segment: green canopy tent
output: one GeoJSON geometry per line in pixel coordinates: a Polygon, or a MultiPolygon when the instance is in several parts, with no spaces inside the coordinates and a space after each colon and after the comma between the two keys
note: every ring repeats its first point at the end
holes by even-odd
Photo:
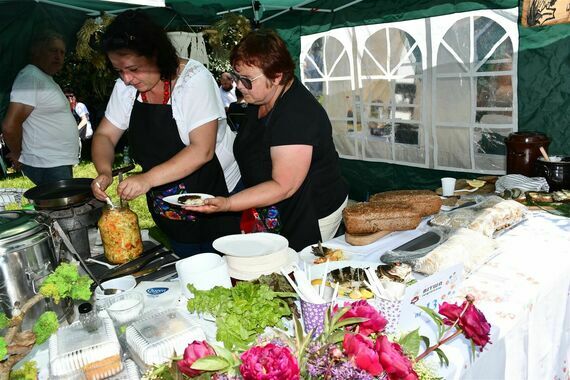
{"type": "MultiPolygon", "coordinates": [[[[24,1],[0,0],[0,63],[2,70],[0,81],[0,118],[4,114],[12,81],[26,59],[26,47],[34,30],[46,26],[58,28],[73,44],[75,34],[87,18],[96,17],[101,11],[115,13],[131,8],[140,8],[161,25],[175,28],[190,25],[210,25],[228,12],[238,12],[262,26],[276,29],[285,39],[294,58],[299,59],[301,49],[300,36],[324,32],[342,27],[375,24],[423,18],[482,9],[507,9],[520,6],[517,0],[484,0],[476,1],[454,0],[403,0],[399,1],[381,0],[323,0],[319,1],[279,0],[246,1],[238,0],[165,0],[165,7],[152,7],[124,2],[88,0],[30,0],[24,1]]],[[[519,26],[518,79],[518,131],[543,131],[552,141],[549,150],[551,154],[570,154],[570,130],[565,106],[570,96],[570,81],[568,60],[570,52],[570,24],[529,28],[519,26]]],[[[439,178],[446,175],[458,177],[475,177],[476,173],[458,173],[387,163],[342,159],[343,171],[351,186],[351,198],[365,199],[367,194],[389,189],[410,187],[433,188],[439,186],[439,178]]]]}

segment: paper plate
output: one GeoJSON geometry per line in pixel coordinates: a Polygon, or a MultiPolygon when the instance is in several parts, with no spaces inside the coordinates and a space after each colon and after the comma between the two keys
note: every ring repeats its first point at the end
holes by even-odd
{"type": "Polygon", "coordinates": [[[251,281],[256,279],[263,275],[268,275],[274,273],[281,273],[280,269],[282,268],[289,273],[293,271],[293,265],[298,262],[299,256],[297,252],[290,248],[289,249],[289,257],[288,261],[285,265],[274,268],[272,270],[268,270],[257,272],[244,272],[237,270],[233,269],[228,266],[228,271],[231,277],[238,280],[251,281]]]}
{"type": "Polygon", "coordinates": [[[243,257],[256,257],[271,254],[288,248],[288,240],[284,237],[280,235],[269,233],[254,233],[250,234],[241,234],[229,235],[216,239],[213,243],[213,247],[218,251],[228,256],[243,257]]]}
{"type": "MultiPolygon", "coordinates": [[[[312,246],[314,246],[317,244],[313,244],[313,245],[305,247],[299,254],[300,259],[308,264],[314,265],[318,265],[325,264],[324,262],[319,264],[314,264],[314,260],[319,258],[312,253],[312,246]]],[[[341,248],[331,246],[327,246],[326,244],[322,246],[333,249],[340,249],[343,251],[343,255],[344,259],[335,261],[329,261],[329,265],[335,262],[341,262],[350,261],[352,258],[352,253],[348,252],[341,248]]]]}
{"type": "Polygon", "coordinates": [[[201,193],[182,193],[184,194],[179,194],[168,196],[163,198],[164,201],[173,205],[182,206],[184,206],[184,203],[178,202],[178,199],[183,196],[198,196],[202,199],[214,198],[214,196],[209,194],[201,193]]]}

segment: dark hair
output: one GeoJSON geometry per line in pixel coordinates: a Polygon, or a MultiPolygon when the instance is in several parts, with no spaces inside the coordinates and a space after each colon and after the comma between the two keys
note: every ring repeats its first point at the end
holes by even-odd
{"type": "Polygon", "coordinates": [[[129,10],[122,13],[115,18],[107,28],[102,38],[102,49],[105,54],[119,50],[128,50],[145,57],[149,59],[156,57],[156,62],[161,74],[161,78],[166,79],[173,79],[176,75],[179,63],[178,57],[175,49],[164,30],[160,26],[156,24],[146,15],[138,11],[129,10]]]}
{"type": "Polygon", "coordinates": [[[284,84],[293,78],[294,72],[294,63],[284,41],[275,31],[266,29],[249,32],[232,50],[230,57],[230,61],[233,68],[238,64],[242,64],[259,67],[267,78],[271,79],[275,79],[279,73],[282,73],[282,78],[280,84],[284,84]]]}
{"type": "Polygon", "coordinates": [[[235,90],[235,94],[237,99],[245,97],[244,96],[243,94],[236,86],[235,90]]]}

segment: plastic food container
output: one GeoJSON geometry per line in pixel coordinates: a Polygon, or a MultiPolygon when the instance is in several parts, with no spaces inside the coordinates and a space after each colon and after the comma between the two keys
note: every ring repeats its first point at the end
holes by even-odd
{"type": "Polygon", "coordinates": [[[142,294],[132,291],[121,293],[98,301],[98,308],[106,310],[110,318],[118,325],[124,325],[138,318],[142,314],[144,307],[144,298],[142,294]]]}
{"type": "Polygon", "coordinates": [[[120,346],[111,319],[103,318],[100,328],[93,332],[87,332],[79,322],[60,328],[57,333],[52,335],[49,340],[50,378],[59,379],[84,378],[88,380],[104,379],[123,371],[123,365],[120,354],[120,346]]]}
{"type": "Polygon", "coordinates": [[[143,251],[143,245],[138,220],[138,216],[126,206],[113,208],[106,206],[103,211],[98,223],[100,233],[104,249],[105,256],[110,263],[117,264],[122,264],[132,260],[140,256],[143,251]]]}
{"type": "Polygon", "coordinates": [[[168,310],[157,311],[145,314],[142,318],[127,327],[126,332],[126,340],[128,348],[137,364],[142,367],[157,364],[165,363],[174,355],[182,355],[186,347],[195,340],[201,341],[206,340],[206,336],[200,326],[191,320],[180,311],[175,309],[166,309],[168,310]]]}

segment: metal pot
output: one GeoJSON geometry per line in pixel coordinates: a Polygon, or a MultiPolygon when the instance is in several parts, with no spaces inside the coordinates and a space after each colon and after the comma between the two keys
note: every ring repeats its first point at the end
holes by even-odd
{"type": "MultiPolygon", "coordinates": [[[[37,293],[44,278],[52,272],[59,263],[59,258],[56,254],[51,229],[51,219],[46,215],[33,211],[17,210],[0,212],[0,287],[2,291],[0,295],[0,301],[1,309],[8,317],[12,317],[14,311],[37,293]]],[[[58,305],[48,300],[36,304],[26,315],[22,327],[26,329],[30,328],[38,317],[46,310],[54,310],[61,321],[65,317],[69,317],[73,312],[72,303],[68,301],[62,301],[58,305]]]]}
{"type": "Polygon", "coordinates": [[[537,175],[545,177],[549,185],[551,191],[556,191],[564,189],[570,190],[570,157],[558,156],[550,156],[550,160],[546,161],[542,157],[536,160],[536,166],[535,164],[537,175]]]}

